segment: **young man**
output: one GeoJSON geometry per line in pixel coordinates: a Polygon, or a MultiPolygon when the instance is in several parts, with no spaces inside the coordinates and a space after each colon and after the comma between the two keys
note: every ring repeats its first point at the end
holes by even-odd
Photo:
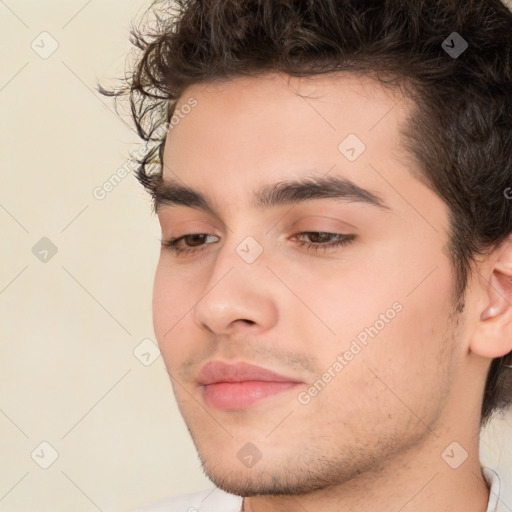
{"type": "Polygon", "coordinates": [[[213,490],[155,502],[140,511],[225,511],[492,512],[512,510],[501,498],[499,475],[479,463],[479,432],[492,413],[507,406],[512,397],[512,13],[498,0],[215,0],[208,2],[183,0],[172,6],[160,4],[159,28],[151,37],[135,36],[142,55],[126,87],[110,94],[130,96],[139,133],[147,140],[163,123],[170,123],[166,139],[141,161],[138,178],[152,195],[164,237],[154,285],[154,328],[177,400],[213,490]]]}

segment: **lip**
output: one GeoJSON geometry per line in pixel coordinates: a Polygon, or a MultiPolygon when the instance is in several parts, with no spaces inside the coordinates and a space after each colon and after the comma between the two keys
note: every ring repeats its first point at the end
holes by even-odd
{"type": "Polygon", "coordinates": [[[202,385],[206,385],[218,383],[229,383],[253,381],[272,382],[293,382],[298,383],[302,381],[287,376],[281,375],[277,373],[259,366],[254,365],[244,362],[240,362],[228,364],[221,361],[211,361],[203,366],[198,376],[198,382],[202,385]]]}
{"type": "Polygon", "coordinates": [[[207,404],[216,409],[233,410],[244,409],[263,399],[287,391],[303,382],[295,378],[279,374],[265,368],[244,362],[239,362],[230,364],[220,361],[211,361],[204,365],[200,371],[197,380],[202,387],[203,398],[207,404]]]}

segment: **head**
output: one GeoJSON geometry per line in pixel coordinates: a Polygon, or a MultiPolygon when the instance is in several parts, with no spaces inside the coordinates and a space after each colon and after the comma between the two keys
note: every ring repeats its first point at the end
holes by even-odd
{"type": "Polygon", "coordinates": [[[512,13],[498,0],[315,1],[301,2],[220,0],[213,2],[182,1],[158,19],[154,33],[132,32],[141,55],[126,87],[109,93],[130,98],[134,120],[141,137],[148,141],[167,122],[170,130],[140,162],[137,178],[151,192],[165,239],[193,235],[178,241],[179,254],[164,245],[154,280],[154,328],[179,405],[208,475],[220,486],[235,493],[304,493],[330,484],[330,478],[348,478],[406,450],[413,449],[463,411],[479,427],[512,400],[511,266],[512,187],[512,13]],[[214,359],[251,362],[294,379],[296,385],[247,408],[211,407],[197,378],[204,364],[214,359]],[[230,464],[237,456],[262,460],[253,468],[230,464]],[[462,38],[470,45],[456,57],[445,49],[461,49],[462,38]]]}

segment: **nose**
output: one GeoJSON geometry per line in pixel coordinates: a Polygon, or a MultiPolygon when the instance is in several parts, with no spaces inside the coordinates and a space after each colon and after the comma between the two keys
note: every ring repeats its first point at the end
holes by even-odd
{"type": "Polygon", "coordinates": [[[246,262],[231,244],[221,248],[217,255],[212,272],[201,297],[194,306],[192,313],[194,321],[200,328],[209,330],[217,335],[230,335],[236,330],[249,330],[252,334],[272,328],[277,323],[278,311],[276,301],[277,297],[275,280],[266,266],[264,253],[251,263],[246,262]]]}

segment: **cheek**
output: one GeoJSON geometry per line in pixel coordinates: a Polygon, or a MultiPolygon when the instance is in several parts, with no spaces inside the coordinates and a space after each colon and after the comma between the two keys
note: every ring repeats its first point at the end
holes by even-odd
{"type": "Polygon", "coordinates": [[[176,265],[164,251],[160,257],[156,270],[153,288],[153,310],[155,329],[157,333],[166,332],[175,324],[186,315],[200,297],[200,291],[195,292],[195,288],[200,287],[202,279],[197,270],[197,267],[177,264],[176,265]]]}
{"type": "Polygon", "coordinates": [[[361,408],[373,424],[387,419],[389,412],[394,418],[402,417],[405,425],[410,421],[417,423],[418,418],[432,419],[437,413],[439,405],[448,392],[450,379],[449,370],[454,352],[453,326],[449,323],[450,303],[449,299],[450,283],[450,268],[440,266],[425,281],[405,277],[392,288],[392,282],[381,281],[377,294],[372,295],[372,303],[361,304],[362,312],[355,307],[349,331],[345,330],[346,335],[341,342],[343,348],[337,352],[353,351],[359,344],[360,350],[342,371],[342,377],[331,391],[337,396],[343,395],[353,412],[354,421],[361,417],[361,408]],[[386,323],[376,321],[389,305],[398,300],[401,309],[386,323]],[[358,342],[362,334],[366,343],[358,342]]]}
{"type": "Polygon", "coordinates": [[[347,353],[349,360],[332,387],[337,390],[334,396],[342,396],[359,408],[354,398],[364,396],[374,405],[376,395],[382,400],[387,397],[389,404],[400,407],[400,401],[386,388],[385,383],[402,398],[410,396],[419,404],[441,385],[439,372],[450,360],[449,348],[454,342],[449,337],[451,327],[448,318],[452,309],[451,300],[452,278],[449,260],[434,243],[417,243],[413,240],[401,245],[382,244],[380,250],[368,255],[310,275],[295,288],[298,295],[308,298],[308,304],[336,334],[319,335],[317,330],[311,329],[315,320],[311,315],[301,318],[307,326],[302,332],[308,332],[314,342],[315,352],[320,362],[319,372],[329,371],[340,355],[347,353]],[[383,379],[381,383],[370,370],[383,379]]]}
{"type": "Polygon", "coordinates": [[[388,331],[390,325],[399,326],[407,339],[430,337],[435,323],[444,322],[451,309],[450,303],[453,278],[449,259],[441,250],[442,242],[436,234],[430,235],[417,230],[407,236],[390,241],[383,239],[374,245],[371,251],[358,251],[358,258],[339,268],[337,278],[325,281],[325,309],[346,342],[370,326],[375,326],[382,332],[388,331]]]}
{"type": "MultiPolygon", "coordinates": [[[[449,394],[451,378],[449,370],[454,354],[450,351],[452,330],[443,311],[431,311],[427,317],[420,305],[404,300],[403,309],[381,329],[372,330],[375,326],[374,320],[368,320],[355,336],[347,334],[336,348],[323,349],[321,371],[334,373],[335,377],[326,376],[330,381],[304,409],[305,421],[316,422],[315,418],[327,418],[327,425],[338,424],[352,444],[361,446],[373,439],[376,445],[382,445],[399,434],[404,442],[425,434],[426,426],[434,423],[446,398],[449,394]],[[345,358],[340,371],[335,365],[339,355],[345,358]],[[365,343],[360,342],[357,337],[365,333],[365,343]]],[[[327,426],[324,433],[317,430],[319,437],[329,436],[331,427],[327,426]]],[[[354,324],[351,329],[354,333],[358,330],[354,324]]],[[[324,380],[325,373],[320,373],[319,377],[324,380]]]]}
{"type": "Polygon", "coordinates": [[[185,350],[189,343],[185,343],[187,334],[187,314],[193,305],[194,298],[191,289],[191,280],[186,276],[180,275],[166,262],[165,257],[160,259],[156,270],[153,288],[153,326],[158,343],[167,368],[176,367],[186,357],[185,350]]]}
{"type": "Polygon", "coordinates": [[[153,313],[153,322],[155,333],[160,344],[166,331],[174,324],[173,320],[176,310],[174,306],[176,299],[175,295],[172,289],[170,281],[162,263],[162,259],[159,260],[155,275],[153,289],[153,303],[152,307],[153,313]]]}

